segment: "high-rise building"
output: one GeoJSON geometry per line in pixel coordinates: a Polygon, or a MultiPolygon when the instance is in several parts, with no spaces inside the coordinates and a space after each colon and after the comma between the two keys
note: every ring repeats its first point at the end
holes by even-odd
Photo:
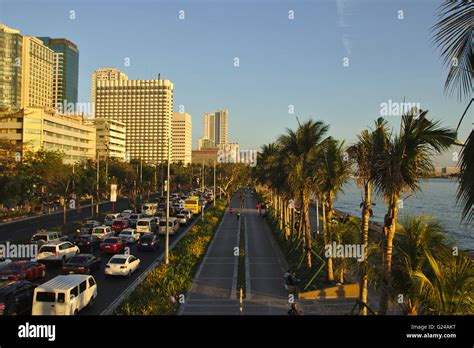
{"type": "Polygon", "coordinates": [[[67,103],[72,103],[75,105],[78,101],[78,84],[79,62],[79,51],[77,46],[69,40],[62,38],[38,37],[45,45],[54,51],[53,89],[53,106],[57,108],[58,104],[64,105],[67,103]]]}
{"type": "Polygon", "coordinates": [[[29,108],[23,109],[14,113],[2,113],[0,120],[0,139],[4,139],[17,146],[21,152],[30,151],[36,152],[41,149],[53,151],[57,150],[64,153],[64,163],[71,164],[89,158],[95,158],[96,150],[96,128],[81,116],[67,115],[58,114],[54,109],[42,108],[29,108]]]}
{"type": "Polygon", "coordinates": [[[173,162],[181,162],[186,165],[191,163],[192,159],[192,121],[191,116],[187,113],[173,112],[172,137],[172,146],[173,162]]]}
{"type": "MultiPolygon", "coordinates": [[[[166,162],[168,158],[168,141],[171,144],[173,108],[173,83],[168,80],[136,80],[120,79],[124,75],[117,74],[118,78],[109,80],[99,79],[96,73],[95,92],[95,117],[116,120],[126,123],[126,147],[127,157],[131,159],[140,159],[151,164],[166,162]]],[[[172,159],[172,145],[169,149],[172,159]]]]}
{"type": "Polygon", "coordinates": [[[203,137],[199,139],[198,144],[198,149],[214,148],[227,144],[228,140],[228,111],[227,109],[223,111],[216,111],[212,113],[204,113],[204,132],[203,137]]]}
{"type": "Polygon", "coordinates": [[[9,111],[7,110],[14,111],[21,109],[21,93],[22,71],[21,60],[22,54],[23,38],[19,31],[8,27],[6,25],[0,24],[0,110],[9,111]]]}
{"type": "Polygon", "coordinates": [[[53,108],[53,78],[54,56],[54,51],[48,47],[44,45],[42,41],[35,37],[24,36],[23,41],[21,65],[22,65],[22,82],[21,86],[22,94],[21,100],[22,107],[42,107],[53,108]]]}
{"type": "Polygon", "coordinates": [[[223,111],[216,111],[215,114],[215,144],[218,145],[224,145],[228,143],[228,111],[227,109],[223,111]]]}
{"type": "Polygon", "coordinates": [[[115,81],[128,80],[128,76],[125,73],[118,69],[113,67],[102,68],[97,70],[93,72],[92,77],[92,102],[95,107],[96,85],[97,81],[115,81]]]}
{"type": "Polygon", "coordinates": [[[111,120],[100,118],[96,118],[93,122],[96,128],[96,145],[97,151],[100,157],[117,158],[121,160],[126,160],[126,130],[125,123],[115,120],[111,120]]]}

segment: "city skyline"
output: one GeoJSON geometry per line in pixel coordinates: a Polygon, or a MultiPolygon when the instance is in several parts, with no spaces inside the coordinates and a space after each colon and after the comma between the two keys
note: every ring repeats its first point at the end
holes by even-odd
{"type": "MultiPolygon", "coordinates": [[[[455,127],[466,105],[442,93],[446,72],[430,39],[430,28],[434,23],[437,4],[425,0],[419,4],[403,1],[382,5],[371,2],[356,4],[350,1],[293,3],[285,1],[267,8],[264,1],[251,7],[245,2],[227,2],[225,6],[219,4],[206,11],[187,1],[171,4],[166,2],[160,5],[160,13],[153,10],[159,7],[155,3],[141,2],[142,6],[127,10],[126,2],[117,2],[115,7],[107,6],[107,2],[96,4],[90,2],[59,4],[47,10],[32,2],[24,1],[19,3],[28,4],[26,12],[16,3],[3,0],[0,21],[26,35],[64,37],[76,43],[85,58],[80,61],[79,102],[90,101],[91,72],[105,66],[113,66],[138,79],[149,79],[160,73],[176,85],[175,112],[181,106],[191,115],[200,115],[221,105],[227,105],[233,116],[229,123],[232,135],[229,141],[238,141],[243,148],[258,149],[277,135],[285,128],[295,126],[299,120],[318,119],[331,124],[330,134],[349,143],[354,142],[356,134],[380,116],[382,104],[406,101],[413,102],[430,111],[430,116],[443,122],[445,126],[455,127]],[[201,23],[208,21],[218,25],[227,20],[232,11],[231,25],[224,26],[218,34],[201,23]],[[234,38],[214,54],[203,60],[203,53],[212,49],[215,41],[225,42],[226,38],[234,38]],[[92,38],[88,29],[100,23],[103,30],[92,38]],[[115,23],[126,15],[130,23],[122,28],[115,23]],[[146,24],[152,15],[160,19],[153,28],[146,24]],[[46,23],[34,19],[43,15],[52,18],[46,23]],[[165,54],[158,48],[173,45],[165,54]],[[141,40],[129,41],[139,31],[141,40]],[[315,45],[301,37],[315,38],[315,45]],[[166,28],[169,35],[157,35],[166,28]],[[157,42],[157,45],[142,45],[147,42],[157,42]],[[126,48],[120,42],[131,42],[126,48]],[[185,44],[175,45],[176,39],[185,44]],[[343,65],[346,57],[348,66],[343,65]],[[390,26],[383,25],[389,20],[390,26]]],[[[459,131],[459,139],[464,140],[471,129],[472,110],[459,131]]],[[[192,137],[195,145],[202,131],[199,121],[192,137]]],[[[393,128],[398,129],[399,117],[387,117],[393,128]]],[[[452,165],[449,152],[441,165],[452,165]]]]}

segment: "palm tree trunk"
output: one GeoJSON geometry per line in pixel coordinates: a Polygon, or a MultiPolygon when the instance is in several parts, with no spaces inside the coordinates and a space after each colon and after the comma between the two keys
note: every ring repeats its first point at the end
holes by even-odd
{"type": "Polygon", "coordinates": [[[309,197],[308,197],[306,192],[304,190],[302,196],[303,211],[302,213],[304,222],[305,230],[305,248],[307,260],[307,264],[310,269],[312,266],[311,245],[311,233],[309,219],[309,197]]]}
{"type": "MultiPolygon", "coordinates": [[[[328,197],[326,207],[327,210],[326,215],[326,241],[325,243],[326,245],[331,243],[331,239],[332,217],[333,216],[332,207],[331,197],[328,197]]],[[[332,257],[328,257],[327,264],[327,281],[329,282],[333,282],[334,280],[334,273],[333,266],[332,257]]]]}
{"type": "MultiPolygon", "coordinates": [[[[363,236],[364,254],[364,259],[361,265],[361,273],[360,284],[359,301],[367,306],[368,296],[368,278],[366,266],[367,265],[369,237],[369,224],[371,204],[371,182],[367,181],[364,186],[364,198],[362,215],[361,224],[361,228],[363,236]]],[[[360,310],[360,315],[367,315],[367,310],[366,306],[362,306],[360,310]]]]}
{"type": "Polygon", "coordinates": [[[383,260],[382,258],[383,272],[381,286],[381,294],[379,308],[379,314],[387,314],[389,303],[389,294],[391,286],[391,273],[393,246],[393,239],[395,235],[396,223],[398,212],[398,204],[399,196],[395,195],[390,198],[387,215],[385,217],[383,232],[383,260]]]}

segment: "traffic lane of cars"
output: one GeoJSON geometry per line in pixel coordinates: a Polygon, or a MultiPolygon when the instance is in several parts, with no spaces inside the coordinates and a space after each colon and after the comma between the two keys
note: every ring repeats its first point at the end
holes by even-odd
{"type": "MultiPolygon", "coordinates": [[[[63,224],[63,213],[57,213],[55,214],[42,215],[26,220],[21,220],[2,225],[0,223],[0,242],[6,242],[6,241],[22,243],[28,242],[33,234],[39,229],[48,229],[63,224]]],[[[91,207],[83,207],[79,213],[78,210],[68,211],[67,214],[68,221],[85,220],[90,219],[91,211],[91,207]]],[[[115,204],[115,210],[118,211],[129,208],[129,200],[125,198],[123,199],[119,199],[115,204]]],[[[112,202],[105,202],[100,204],[99,212],[102,214],[112,210],[112,202]]],[[[153,194],[149,197],[154,197],[158,194],[153,194]]],[[[75,232],[72,229],[69,233],[75,232]]]]}
{"type": "MultiPolygon", "coordinates": [[[[90,308],[85,309],[78,314],[81,315],[100,315],[116,298],[120,296],[125,289],[144,271],[160,256],[164,253],[164,249],[165,235],[159,235],[159,246],[157,251],[146,251],[138,250],[138,244],[136,243],[127,245],[130,249],[130,254],[140,258],[140,267],[128,277],[122,277],[116,276],[108,278],[105,274],[105,266],[114,254],[108,254],[95,250],[92,254],[101,259],[100,268],[96,271],[92,271],[91,274],[96,280],[98,288],[98,295],[94,302],[94,305],[90,308]]],[[[63,273],[62,265],[48,262],[47,267],[46,277],[36,281],[33,283],[41,284],[46,282],[63,273]]],[[[178,232],[174,235],[170,235],[170,242],[179,235],[184,232],[187,226],[179,228],[178,232]]]]}

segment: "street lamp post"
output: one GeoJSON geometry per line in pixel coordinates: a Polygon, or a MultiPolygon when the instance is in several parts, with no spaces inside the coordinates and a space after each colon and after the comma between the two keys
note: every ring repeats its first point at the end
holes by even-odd
{"type": "Polygon", "coordinates": [[[170,191],[169,193],[170,185],[170,147],[171,135],[168,135],[168,151],[167,170],[166,191],[166,227],[165,248],[165,264],[168,265],[169,263],[169,205],[170,191]]]}
{"type": "Polygon", "coordinates": [[[96,208],[96,218],[98,218],[99,214],[99,209],[100,197],[99,188],[100,170],[99,165],[100,167],[100,161],[99,152],[97,152],[97,166],[96,164],[97,172],[96,176],[97,174],[96,181],[97,179],[96,191],[97,195],[96,208]]]}

